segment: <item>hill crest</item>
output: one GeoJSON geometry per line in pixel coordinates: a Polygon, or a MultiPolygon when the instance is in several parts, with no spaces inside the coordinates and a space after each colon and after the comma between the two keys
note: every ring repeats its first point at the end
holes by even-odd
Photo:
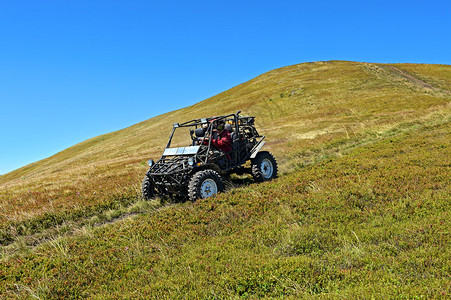
{"type": "Polygon", "coordinates": [[[75,297],[112,298],[117,297],[176,298],[182,295],[193,298],[290,297],[403,298],[449,296],[448,252],[449,236],[443,228],[449,228],[450,180],[449,134],[451,115],[451,67],[442,65],[384,64],[332,61],[300,64],[273,70],[194,105],[153,118],[124,129],[87,140],[46,159],[0,177],[0,297],[23,298],[75,297]],[[160,156],[173,123],[196,118],[238,111],[255,116],[259,132],[267,137],[266,149],[275,154],[283,171],[279,179],[255,185],[250,177],[232,176],[227,193],[194,202],[168,203],[162,198],[144,202],[140,197],[140,183],[147,169],[146,159],[160,156]]]}
{"type": "MultiPolygon", "coordinates": [[[[232,112],[239,110],[257,115],[257,119],[262,117],[252,111],[253,106],[262,102],[266,96],[290,97],[296,94],[301,94],[304,90],[300,87],[293,87],[293,89],[284,91],[275,85],[286,86],[283,75],[294,70],[298,72],[319,72],[324,71],[332,65],[338,68],[342,65],[365,68],[374,75],[380,78],[386,77],[394,83],[399,83],[410,89],[415,89],[433,93],[449,95],[450,81],[449,75],[441,78],[439,76],[449,73],[449,65],[403,64],[377,64],[342,61],[319,62],[305,63],[284,67],[267,72],[239,85],[194,105],[164,114],[117,131],[98,136],[77,144],[49,157],[0,176],[0,183],[4,184],[9,181],[22,177],[29,177],[36,173],[42,173],[52,165],[59,164],[69,164],[78,160],[83,161],[84,156],[96,153],[113,154],[113,157],[127,156],[122,152],[98,151],[103,148],[116,145],[109,145],[108,141],[112,139],[116,141],[120,139],[126,140],[128,134],[136,134],[139,128],[161,125],[167,129],[174,120],[191,119],[190,115],[193,111],[200,110],[197,114],[193,113],[194,117],[201,117],[232,112]],[[251,91],[247,87],[254,87],[252,92],[259,93],[259,97],[246,97],[248,101],[235,103],[236,98],[241,98],[251,91]],[[259,86],[263,85],[274,79],[273,88],[269,91],[254,90],[259,86]],[[422,70],[435,70],[438,76],[430,76],[431,73],[424,74],[418,73],[422,70]],[[93,150],[84,152],[87,149],[93,150]],[[277,90],[281,91],[279,95],[277,90]],[[414,72],[417,67],[418,71],[414,72]]],[[[308,81],[314,79],[307,79],[303,84],[308,86],[308,81]]],[[[305,138],[312,134],[303,134],[305,138]]],[[[145,147],[138,149],[144,152],[145,147]]],[[[276,100],[269,97],[270,101],[276,100]]]]}
{"type": "MultiPolygon", "coordinates": [[[[1,176],[0,205],[7,211],[14,211],[16,206],[10,199],[23,203],[23,212],[40,215],[52,209],[50,203],[58,203],[64,211],[75,205],[102,203],[112,195],[129,193],[130,187],[137,190],[146,168],[146,161],[150,158],[158,158],[161,154],[171,128],[171,124],[197,118],[235,112],[241,110],[244,114],[256,116],[256,122],[260,132],[266,136],[268,150],[275,154],[280,162],[282,173],[295,169],[298,165],[308,163],[311,159],[307,157],[310,149],[341,140],[363,139],[369,135],[380,135],[406,123],[419,121],[437,115],[447,115],[449,110],[451,85],[451,66],[443,65],[397,64],[381,64],[337,61],[296,64],[270,71],[210,98],[191,106],[158,116],[121,130],[89,139],[43,160],[1,176]]],[[[25,216],[18,216],[13,219],[21,220],[25,216]]]]}

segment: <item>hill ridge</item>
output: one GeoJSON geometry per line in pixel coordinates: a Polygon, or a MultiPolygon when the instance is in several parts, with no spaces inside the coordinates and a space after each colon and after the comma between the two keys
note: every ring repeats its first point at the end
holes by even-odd
{"type": "MultiPolygon", "coordinates": [[[[342,63],[347,63],[357,65],[371,66],[373,68],[381,68],[388,71],[388,73],[393,74],[401,79],[405,79],[407,81],[420,88],[425,88],[440,92],[446,93],[447,95],[451,94],[451,90],[436,87],[430,83],[428,83],[423,80],[416,77],[407,71],[395,67],[403,64],[389,64],[367,63],[353,62],[332,60],[334,61],[327,61],[306,63],[283,67],[262,74],[253,79],[238,85],[231,89],[235,89],[249,84],[253,81],[263,76],[264,77],[272,72],[286,70],[284,69],[301,66],[315,64],[323,65],[327,64],[342,63]]],[[[49,157],[12,171],[6,174],[0,175],[0,183],[4,184],[11,179],[17,178],[21,175],[14,176],[15,173],[27,173],[28,169],[35,170],[38,168],[40,163],[44,164],[58,158],[66,153],[77,149],[77,147],[84,146],[88,143],[97,144],[95,143],[116,134],[146,123],[150,120],[168,115],[199,105],[216,97],[224,96],[230,91],[225,91],[215,96],[204,100],[196,104],[157,116],[151,119],[143,121],[125,128],[112,132],[100,135],[79,143],[61,151],[49,157]]],[[[412,65],[420,65],[431,66],[427,64],[409,64],[412,65]]],[[[296,92],[296,90],[292,90],[291,93],[296,92]]]]}
{"type": "MultiPolygon", "coordinates": [[[[41,161],[1,176],[0,204],[4,209],[4,215],[0,219],[11,218],[10,212],[16,208],[10,199],[22,204],[24,212],[38,215],[52,209],[52,202],[59,202],[64,212],[75,205],[98,204],[117,194],[129,194],[128,190],[139,183],[146,170],[146,162],[149,157],[157,158],[161,155],[172,123],[198,117],[217,115],[242,110],[244,114],[255,115],[258,131],[267,136],[267,146],[279,159],[282,172],[291,171],[296,165],[296,157],[327,141],[346,139],[378,133],[402,123],[419,120],[427,114],[448,114],[451,88],[450,66],[442,65],[394,64],[397,69],[439,89],[449,91],[445,94],[427,89],[412,88],[381,67],[388,64],[331,61],[298,64],[281,68],[261,74],[257,77],[194,105],[161,115],[117,131],[89,139],[41,161]]],[[[29,218],[18,215],[14,219],[29,218]]]]}
{"type": "Polygon", "coordinates": [[[451,65],[389,64],[331,61],[299,64],[273,70],[196,104],[149,119],[121,130],[87,140],[35,164],[0,177],[0,298],[77,298],[132,298],[139,294],[143,298],[232,298],[309,298],[313,297],[382,298],[447,297],[449,251],[443,251],[449,244],[449,236],[444,229],[449,227],[450,179],[449,137],[451,114],[451,65]],[[147,169],[146,160],[160,156],[174,122],[238,111],[255,116],[258,131],[266,136],[265,148],[275,154],[282,170],[279,179],[256,185],[249,176],[232,176],[228,192],[195,202],[168,203],[166,199],[143,201],[140,197],[140,183],[147,169]]]}

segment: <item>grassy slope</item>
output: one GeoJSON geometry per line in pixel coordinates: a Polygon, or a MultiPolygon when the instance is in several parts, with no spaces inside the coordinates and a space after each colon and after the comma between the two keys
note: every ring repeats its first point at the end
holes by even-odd
{"type": "MultiPolygon", "coordinates": [[[[52,157],[0,177],[0,197],[4,261],[0,275],[5,278],[1,292],[11,295],[16,292],[29,293],[81,293],[92,295],[105,277],[116,284],[104,289],[100,293],[114,292],[114,286],[127,285],[127,281],[115,276],[147,277],[138,290],[142,293],[169,290],[175,293],[178,289],[193,293],[218,293],[227,296],[245,293],[260,294],[266,292],[257,281],[265,282],[269,293],[294,294],[341,291],[349,293],[368,293],[367,283],[374,283],[367,277],[352,283],[347,276],[361,277],[362,267],[368,268],[367,260],[378,251],[380,242],[396,252],[412,258],[406,249],[397,244],[396,238],[403,237],[403,242],[412,242],[407,235],[418,223],[423,215],[414,216],[403,223],[394,219],[386,225],[383,218],[396,213],[400,205],[416,205],[419,200],[430,203],[427,192],[435,189],[416,184],[425,178],[436,183],[437,210],[433,210],[431,224],[436,226],[445,219],[439,212],[449,203],[447,187],[442,185],[449,176],[446,161],[449,145],[444,138],[449,132],[449,109],[451,74],[449,66],[431,65],[383,65],[347,62],[324,62],[297,65],[274,70],[193,106],[154,118],[123,130],[92,139],[68,149],[52,157]],[[276,183],[240,189],[214,199],[193,205],[189,203],[169,206],[152,214],[154,203],[143,203],[138,200],[139,182],[146,169],[144,162],[149,156],[157,157],[165,143],[171,123],[197,117],[238,111],[257,116],[260,131],[268,137],[268,148],[277,155],[285,172],[298,171],[281,179],[276,183]],[[394,163],[401,152],[390,160],[379,157],[375,160],[371,155],[378,151],[390,151],[386,139],[396,137],[396,148],[403,148],[407,141],[418,142],[406,150],[414,158],[404,159],[406,164],[394,163]],[[334,210],[323,206],[328,192],[338,206],[327,231],[322,226],[296,219],[309,211],[318,218],[334,210]],[[427,155],[434,168],[425,165],[416,178],[382,175],[403,173],[413,161],[420,166],[423,156],[427,155]],[[149,213],[144,216],[92,231],[90,225],[103,223],[115,217],[141,211],[149,213]],[[51,237],[67,233],[79,232],[80,237],[53,240],[36,253],[29,248],[51,237]],[[362,179],[359,161],[372,160],[377,167],[369,179],[362,179]],[[379,222],[381,232],[390,232],[390,228],[398,228],[394,234],[380,239],[373,236],[372,222],[379,222]],[[99,264],[89,276],[78,267],[88,263],[91,256],[99,257],[99,264]],[[375,194],[378,182],[375,173],[388,185],[405,187],[403,194],[391,187],[375,194]],[[353,212],[358,208],[365,212],[367,200],[375,206],[360,223],[360,215],[353,212]],[[428,152],[420,141],[427,138],[440,144],[428,152]],[[363,234],[376,241],[374,245],[363,239],[356,224],[365,224],[367,229],[363,234]],[[53,272],[60,274],[63,269],[75,276],[65,286],[63,275],[53,276],[53,272]],[[348,250],[352,267],[347,268],[338,260],[348,250]],[[42,254],[42,260],[33,270],[17,276],[42,254]],[[342,185],[320,185],[323,177],[342,181],[342,185]],[[326,163],[312,164],[325,158],[339,156],[349,152],[353,154],[326,163]],[[319,266],[330,261],[331,273],[342,270],[330,277],[319,266]],[[364,255],[363,263],[352,266],[352,255],[364,255]],[[210,290],[201,288],[209,283],[209,277],[220,281],[210,290]],[[431,126],[436,135],[428,136],[423,126],[431,126]],[[445,160],[440,177],[434,167],[445,160]],[[264,261],[268,261],[267,271],[256,271],[264,261]],[[150,275],[143,271],[147,266],[159,273],[150,275]],[[268,235],[274,235],[272,247],[265,242],[268,235]],[[204,260],[214,265],[208,270],[201,265],[204,260]],[[204,257],[205,253],[217,253],[221,258],[204,257]],[[299,281],[301,272],[310,272],[308,278],[299,281]],[[15,261],[14,254],[22,252],[23,260],[15,261]],[[197,229],[205,234],[204,239],[195,235],[197,229]],[[118,263],[111,266],[110,261],[116,254],[118,263]],[[321,257],[310,257],[312,252],[321,252],[321,257]],[[439,161],[431,153],[443,153],[439,161]],[[335,172],[349,168],[350,174],[335,172]],[[203,279],[198,281],[187,280],[192,276],[203,279]],[[285,222],[280,213],[295,223],[285,222]],[[422,132],[418,140],[412,132],[422,132]],[[294,271],[290,264],[302,266],[294,271]],[[298,191],[289,188],[301,184],[298,191]],[[161,280],[159,284],[154,282],[155,275],[161,280]],[[136,247],[131,251],[130,240],[136,247]],[[58,265],[49,266],[53,259],[58,265]],[[176,253],[184,251],[181,259],[176,253]],[[174,267],[183,264],[184,270],[174,267]],[[244,254],[242,258],[237,254],[242,250],[244,254]],[[285,188],[287,192],[275,195],[285,188]],[[180,225],[173,229],[173,222],[180,225]]],[[[442,263],[450,254],[433,255],[442,268],[437,280],[430,276],[416,288],[402,289],[406,293],[427,293],[426,286],[432,284],[434,292],[450,292],[439,287],[450,271],[442,263]]],[[[389,276],[387,269],[380,267],[374,278],[386,278],[393,294],[398,285],[393,279],[406,281],[402,274],[389,276]]],[[[443,234],[436,244],[427,240],[426,245],[436,250],[449,242],[443,234]]],[[[381,255],[376,262],[386,264],[387,255],[381,255]]],[[[436,264],[423,267],[429,274],[436,264]]]]}
{"type": "Polygon", "coordinates": [[[273,182],[239,188],[226,194],[200,201],[169,206],[154,212],[89,231],[75,237],[54,240],[24,257],[8,260],[2,264],[0,289],[6,296],[67,297],[95,297],[184,298],[226,298],[239,296],[260,297],[331,297],[360,298],[407,297],[446,298],[450,296],[450,238],[450,171],[449,141],[450,122],[405,133],[395,132],[385,139],[357,148],[348,155],[309,166],[273,182]]]}
{"type": "Polygon", "coordinates": [[[302,151],[321,145],[324,141],[370,133],[380,133],[409,120],[417,120],[433,113],[439,113],[449,104],[451,85],[449,66],[433,65],[396,65],[400,69],[405,69],[425,81],[433,85],[433,89],[425,87],[404,77],[382,65],[350,62],[317,62],[297,65],[274,70],[193,106],[156,117],[125,129],[88,140],[48,158],[0,177],[0,204],[3,210],[0,216],[0,222],[21,222],[50,213],[79,211],[88,207],[107,206],[118,197],[135,197],[142,177],[146,170],[145,161],[150,157],[157,158],[161,153],[173,122],[187,120],[191,118],[222,114],[242,110],[245,114],[256,115],[260,131],[268,137],[268,146],[281,160],[283,172],[291,170],[296,163],[292,158],[302,151]]]}

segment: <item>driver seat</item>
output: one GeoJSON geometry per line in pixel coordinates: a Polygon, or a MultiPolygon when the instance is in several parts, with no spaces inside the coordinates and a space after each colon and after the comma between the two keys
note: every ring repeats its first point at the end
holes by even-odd
{"type": "Polygon", "coordinates": [[[195,146],[196,146],[199,141],[205,136],[205,128],[199,127],[201,128],[196,128],[194,132],[195,136],[195,140],[194,138],[193,141],[192,145],[195,146]]]}

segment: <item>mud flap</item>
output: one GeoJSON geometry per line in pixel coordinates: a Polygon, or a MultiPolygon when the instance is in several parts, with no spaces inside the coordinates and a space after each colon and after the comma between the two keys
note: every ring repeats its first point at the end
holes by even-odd
{"type": "Polygon", "coordinates": [[[251,155],[250,158],[253,159],[255,158],[257,154],[266,142],[264,141],[260,141],[260,143],[258,143],[256,147],[253,148],[251,152],[253,153],[251,155]]]}

